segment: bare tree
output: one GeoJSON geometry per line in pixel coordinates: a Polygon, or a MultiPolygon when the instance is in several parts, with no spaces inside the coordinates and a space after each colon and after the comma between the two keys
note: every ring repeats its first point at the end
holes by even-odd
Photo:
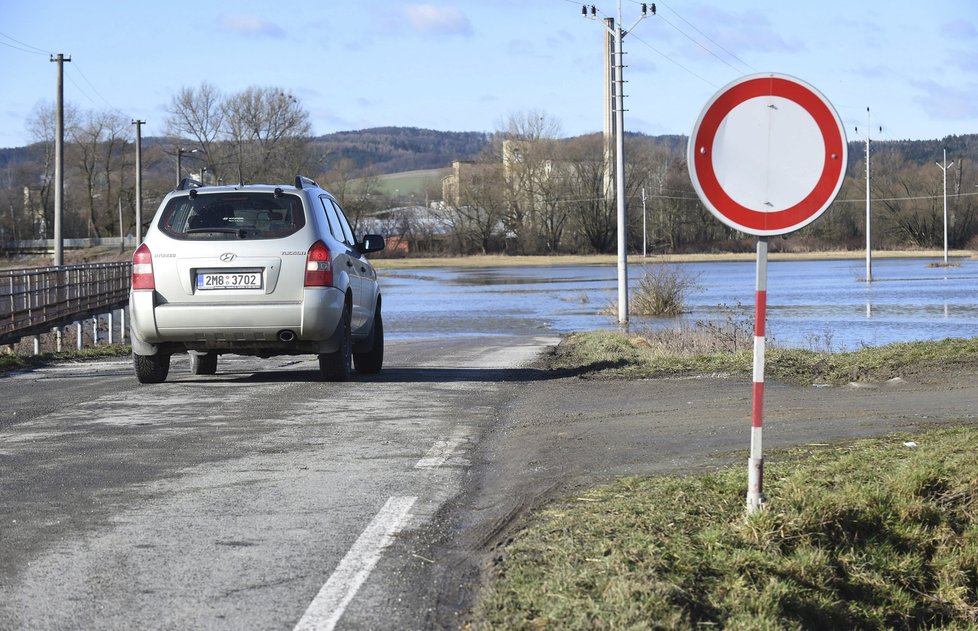
{"type": "Polygon", "coordinates": [[[222,131],[233,148],[234,163],[239,181],[245,182],[261,180],[278,181],[292,177],[308,163],[307,146],[311,128],[308,114],[295,97],[278,88],[252,87],[227,99],[222,105],[223,123],[222,131]]]}
{"type": "Polygon", "coordinates": [[[600,253],[610,252],[616,240],[616,208],[604,197],[604,188],[606,163],[603,151],[603,141],[599,135],[592,135],[571,140],[567,147],[566,160],[573,174],[569,182],[569,205],[573,223],[582,247],[600,253]]]}
{"type": "Polygon", "coordinates": [[[383,195],[381,191],[380,180],[376,174],[369,171],[365,174],[358,175],[355,163],[347,158],[342,158],[332,165],[331,169],[320,177],[320,181],[334,196],[349,219],[356,233],[360,223],[365,216],[378,209],[379,201],[383,195]]]}
{"type": "Polygon", "coordinates": [[[502,227],[502,222],[508,202],[502,166],[498,162],[484,160],[460,170],[457,199],[447,201],[447,215],[458,240],[460,251],[465,254],[477,251],[483,254],[496,250],[502,227]]]}
{"type": "MultiPolygon", "coordinates": [[[[55,138],[56,132],[56,106],[52,103],[38,103],[27,120],[27,128],[34,142],[34,152],[40,168],[35,181],[28,184],[29,190],[30,207],[24,209],[31,215],[37,213],[38,222],[32,217],[37,238],[46,238],[53,233],[53,204],[51,197],[53,190],[55,138]]],[[[70,137],[70,130],[76,126],[78,117],[76,108],[67,102],[64,106],[64,126],[66,137],[70,137]]]]}
{"type": "Polygon", "coordinates": [[[86,222],[90,236],[100,237],[110,231],[115,219],[114,205],[118,200],[114,189],[123,187],[121,181],[124,150],[132,134],[131,126],[127,118],[118,113],[109,111],[89,111],[82,116],[80,123],[72,127],[69,132],[77,165],[81,175],[84,194],[83,204],[87,212],[86,222]]]}
{"type": "Polygon", "coordinates": [[[178,145],[185,139],[191,139],[198,150],[202,151],[205,164],[219,174],[226,161],[222,150],[221,136],[224,125],[224,98],[214,85],[203,83],[197,88],[182,88],[171,100],[166,109],[167,115],[165,122],[167,134],[175,138],[178,145]]]}
{"type": "Polygon", "coordinates": [[[554,234],[547,235],[546,225],[560,226],[559,218],[545,215],[560,207],[552,205],[562,176],[562,171],[556,164],[560,123],[547,113],[537,110],[514,112],[503,122],[494,138],[494,152],[502,158],[504,183],[508,198],[504,221],[508,230],[513,234],[519,253],[536,253],[543,249],[554,250],[558,244],[553,241],[554,234]]]}
{"type": "Polygon", "coordinates": [[[561,137],[561,125],[558,119],[542,110],[530,109],[510,113],[497,127],[498,133],[507,139],[534,142],[544,140],[554,140],[561,137]]]}

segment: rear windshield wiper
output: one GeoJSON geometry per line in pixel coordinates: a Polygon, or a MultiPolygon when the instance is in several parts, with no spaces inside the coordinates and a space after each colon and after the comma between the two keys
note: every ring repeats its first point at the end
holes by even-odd
{"type": "Polygon", "coordinates": [[[243,240],[246,236],[246,231],[240,228],[222,227],[216,228],[194,228],[185,230],[184,234],[218,233],[225,234],[234,234],[243,240]]]}

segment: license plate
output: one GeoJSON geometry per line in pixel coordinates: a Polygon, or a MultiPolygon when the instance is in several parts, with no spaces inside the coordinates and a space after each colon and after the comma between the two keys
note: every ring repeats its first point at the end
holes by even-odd
{"type": "Polygon", "coordinates": [[[197,290],[251,289],[262,289],[262,276],[261,272],[255,271],[248,271],[246,272],[216,272],[198,273],[196,279],[197,290]]]}

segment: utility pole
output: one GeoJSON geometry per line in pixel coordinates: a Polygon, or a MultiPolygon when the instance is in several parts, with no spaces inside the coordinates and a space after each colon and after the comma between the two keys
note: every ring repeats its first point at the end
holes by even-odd
{"type": "Polygon", "coordinates": [[[118,213],[120,236],[120,254],[125,251],[125,235],[123,219],[123,215],[122,200],[120,195],[118,202],[118,213]]]}
{"type": "Polygon", "coordinates": [[[56,129],[55,134],[55,191],[54,214],[54,266],[59,267],[64,265],[63,219],[64,213],[64,113],[63,90],[63,63],[71,61],[70,56],[66,58],[61,52],[56,55],[52,55],[49,61],[57,63],[56,129]]]}
{"type": "Polygon", "coordinates": [[[643,258],[647,256],[647,230],[646,191],[644,185],[641,190],[642,195],[643,223],[643,258]]]}
{"type": "Polygon", "coordinates": [[[943,173],[943,209],[944,231],[944,249],[943,258],[944,266],[948,267],[948,224],[947,201],[947,171],[954,163],[947,164],[946,147],[943,151],[943,164],[936,163],[938,167],[942,169],[943,173]]]}
{"type": "MultiPolygon", "coordinates": [[[[870,165],[870,132],[871,128],[870,113],[870,108],[867,106],[866,150],[865,148],[866,176],[866,278],[866,282],[872,282],[871,226],[871,216],[870,165]]],[[[858,134],[858,126],[854,129],[858,134]]],[[[880,130],[882,133],[882,126],[880,130]]]]}
{"type": "MultiPolygon", "coordinates": [[[[616,184],[618,243],[618,314],[619,324],[627,326],[629,318],[628,297],[627,248],[627,210],[625,200],[624,150],[624,127],[623,120],[624,102],[623,57],[622,40],[640,21],[648,16],[649,5],[642,3],[642,15],[627,29],[621,28],[621,0],[617,1],[617,21],[605,20],[602,25],[614,36],[615,78],[615,128],[616,150],[616,184]]],[[[595,6],[591,4],[590,17],[597,20],[597,11],[595,6]]],[[[582,8],[582,15],[588,18],[588,8],[585,4],[582,8]]],[[[651,4],[651,14],[655,14],[655,4],[651,4]]]]}
{"type": "Polygon", "coordinates": [[[603,132],[604,166],[603,191],[606,203],[611,204],[615,194],[615,140],[616,135],[615,118],[616,73],[614,65],[615,51],[614,18],[605,18],[604,22],[606,31],[605,36],[605,44],[603,48],[604,78],[604,125],[603,132]]]}
{"type": "Polygon", "coordinates": [[[131,122],[136,126],[136,212],[135,233],[137,247],[142,241],[142,171],[141,148],[141,127],[146,121],[136,119],[131,122]]]}
{"type": "Polygon", "coordinates": [[[176,185],[179,186],[182,179],[182,155],[185,153],[197,153],[199,149],[194,149],[188,150],[178,147],[177,152],[177,170],[176,185]]]}

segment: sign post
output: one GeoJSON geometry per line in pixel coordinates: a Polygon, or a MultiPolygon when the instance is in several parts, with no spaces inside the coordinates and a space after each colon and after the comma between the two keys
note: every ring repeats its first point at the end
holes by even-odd
{"type": "Polygon", "coordinates": [[[763,503],[763,462],[762,443],[768,238],[801,229],[819,217],[834,200],[843,183],[848,155],[844,126],[829,101],[813,87],[791,76],[771,73],[751,75],[735,80],[716,93],[707,103],[693,127],[686,154],[692,184],[705,207],[724,224],[736,230],[758,236],[750,454],[748,466],[747,512],[756,511],[763,503]]]}

